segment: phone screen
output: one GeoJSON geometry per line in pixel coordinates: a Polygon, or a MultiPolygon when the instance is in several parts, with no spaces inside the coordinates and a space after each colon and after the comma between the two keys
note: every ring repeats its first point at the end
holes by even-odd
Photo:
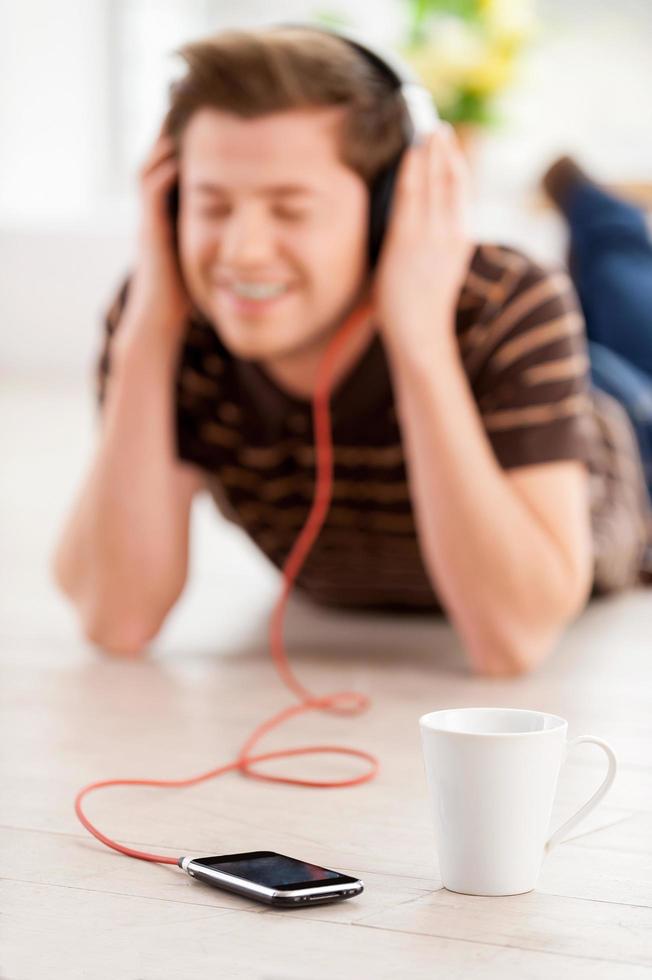
{"type": "Polygon", "coordinates": [[[240,854],[194,859],[194,863],[219,871],[237,876],[258,884],[276,888],[291,885],[348,880],[354,880],[328,869],[273,852],[253,852],[240,854]]]}

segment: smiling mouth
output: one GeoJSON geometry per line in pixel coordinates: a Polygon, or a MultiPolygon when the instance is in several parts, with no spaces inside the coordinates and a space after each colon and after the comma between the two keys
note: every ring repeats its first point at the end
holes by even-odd
{"type": "Polygon", "coordinates": [[[216,285],[230,290],[239,296],[249,299],[265,299],[272,298],[285,292],[292,286],[288,281],[270,280],[241,280],[237,279],[223,280],[217,279],[216,285]]]}
{"type": "Polygon", "coordinates": [[[216,281],[215,284],[219,290],[223,292],[232,304],[239,310],[249,312],[266,309],[284,297],[293,290],[294,284],[284,282],[231,280],[233,281],[216,281]]]}
{"type": "Polygon", "coordinates": [[[232,291],[237,295],[246,299],[262,300],[274,298],[281,295],[286,292],[288,288],[287,284],[277,283],[234,283],[231,287],[232,291]]]}

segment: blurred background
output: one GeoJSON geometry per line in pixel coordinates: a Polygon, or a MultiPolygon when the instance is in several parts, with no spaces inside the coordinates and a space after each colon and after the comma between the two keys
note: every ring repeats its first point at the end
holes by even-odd
{"type": "Polygon", "coordinates": [[[168,81],[181,71],[173,50],[183,42],[224,26],[243,26],[279,19],[320,19],[345,24],[366,34],[371,41],[405,52],[435,94],[442,113],[459,125],[472,159],[476,191],[476,234],[519,244],[544,260],[560,257],[560,226],[534,191],[541,172],[556,155],[569,150],[605,181],[635,185],[652,180],[652,128],[649,124],[649,94],[652,89],[652,4],[645,0],[400,0],[240,0],[93,0],[7,0],[0,8],[0,297],[3,324],[0,357],[3,371],[83,376],[97,344],[97,315],[130,259],[136,213],[135,172],[154,137],[164,109],[168,81]]]}
{"type": "Polygon", "coordinates": [[[44,559],[89,460],[95,426],[93,368],[100,340],[102,314],[132,258],[137,215],[136,172],[160,125],[169,81],[182,70],[173,50],[184,42],[225,26],[245,26],[277,20],[312,19],[349,26],[408,58],[435,95],[442,114],[457,126],[472,167],[475,204],[473,218],[475,236],[517,245],[539,260],[555,263],[564,259],[564,227],[538,190],[540,176],[555,156],[568,151],[599,178],[637,199],[651,201],[652,151],[649,100],[652,89],[652,4],[647,0],[394,0],[239,0],[74,0],[5,0],[0,7],[0,364],[2,375],[2,448],[9,465],[2,482],[4,578],[2,628],[46,629],[49,615],[61,616],[47,581],[44,559]]]}

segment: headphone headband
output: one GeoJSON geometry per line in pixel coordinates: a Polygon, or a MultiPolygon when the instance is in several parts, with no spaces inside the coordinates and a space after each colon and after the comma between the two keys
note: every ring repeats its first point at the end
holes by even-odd
{"type": "Polygon", "coordinates": [[[271,25],[271,29],[293,29],[317,32],[341,39],[353,47],[392,81],[403,99],[411,131],[405,135],[408,142],[421,142],[427,134],[435,128],[439,121],[439,116],[431,95],[418,80],[410,68],[392,52],[388,52],[372,45],[355,32],[347,29],[302,22],[277,22],[271,25]]]}

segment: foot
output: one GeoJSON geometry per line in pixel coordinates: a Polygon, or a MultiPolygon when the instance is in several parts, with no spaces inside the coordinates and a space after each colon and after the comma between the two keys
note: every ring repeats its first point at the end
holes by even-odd
{"type": "Polygon", "coordinates": [[[589,176],[570,156],[563,156],[553,163],[544,174],[541,180],[542,185],[548,196],[562,213],[565,212],[569,198],[574,188],[583,183],[596,184],[589,176]]]}
{"type": "MultiPolygon", "coordinates": [[[[574,189],[581,185],[586,183],[595,185],[595,181],[591,179],[571,157],[563,156],[554,162],[543,175],[541,179],[542,186],[548,196],[564,216],[567,212],[567,206],[574,189]]],[[[569,240],[566,257],[566,261],[572,280],[577,281],[577,258],[574,251],[572,241],[569,240]]]]}

